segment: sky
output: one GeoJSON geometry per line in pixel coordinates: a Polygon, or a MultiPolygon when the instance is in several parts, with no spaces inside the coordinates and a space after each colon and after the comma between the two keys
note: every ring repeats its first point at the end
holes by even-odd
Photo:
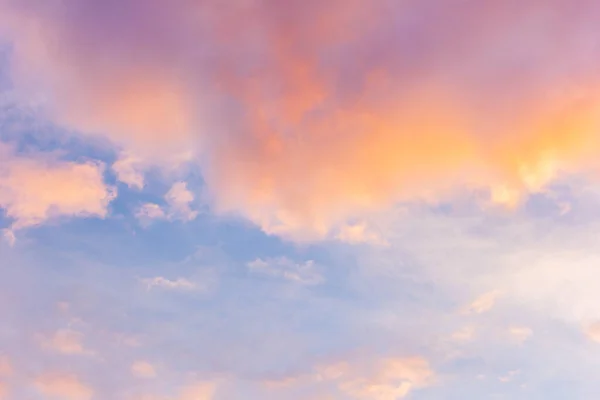
{"type": "Polygon", "coordinates": [[[600,2],[593,0],[0,0],[0,400],[332,400],[597,399],[600,392],[600,73],[600,2]]]}

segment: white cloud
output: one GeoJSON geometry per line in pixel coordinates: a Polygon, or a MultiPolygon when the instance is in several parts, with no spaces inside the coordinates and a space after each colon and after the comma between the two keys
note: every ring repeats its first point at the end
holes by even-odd
{"type": "Polygon", "coordinates": [[[276,258],[269,258],[264,260],[260,258],[248,263],[247,266],[252,272],[280,278],[306,285],[317,285],[324,282],[324,278],[318,269],[314,261],[310,260],[303,263],[296,263],[285,257],[280,257],[276,258]]]}
{"type": "Polygon", "coordinates": [[[146,285],[149,290],[156,287],[165,289],[180,290],[192,290],[198,288],[197,284],[187,279],[183,278],[178,278],[174,280],[168,279],[160,276],[151,278],[143,279],[142,282],[146,285]]]}

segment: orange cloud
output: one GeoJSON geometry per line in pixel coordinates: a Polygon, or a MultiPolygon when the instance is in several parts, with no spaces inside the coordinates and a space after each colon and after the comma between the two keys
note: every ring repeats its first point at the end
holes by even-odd
{"type": "MultiPolygon", "coordinates": [[[[288,377],[278,380],[269,380],[264,382],[265,386],[272,390],[279,390],[300,387],[309,382],[313,385],[321,383],[333,384],[337,390],[352,399],[379,400],[394,400],[406,397],[414,390],[425,387],[431,384],[435,378],[435,374],[426,360],[420,357],[398,358],[391,357],[365,362],[342,361],[315,367],[314,373],[293,377],[288,377]]],[[[322,393],[323,397],[327,398],[327,393],[322,393]]]]}
{"type": "Polygon", "coordinates": [[[34,384],[37,390],[43,395],[49,397],[59,397],[68,400],[88,400],[92,398],[93,394],[93,390],[84,383],[80,381],[78,377],[72,374],[52,373],[48,373],[40,376],[35,380],[34,384]]]}
{"type": "Polygon", "coordinates": [[[516,208],[529,194],[540,191],[560,175],[589,168],[599,147],[600,99],[597,92],[600,62],[585,49],[594,26],[585,15],[590,2],[575,0],[569,6],[572,12],[554,13],[558,0],[522,3],[498,0],[447,9],[441,1],[405,1],[392,5],[384,1],[284,2],[234,2],[228,7],[217,7],[209,2],[158,2],[151,7],[139,0],[125,0],[123,6],[87,1],[45,6],[39,5],[5,7],[5,20],[16,47],[15,76],[36,82],[52,95],[54,114],[63,123],[105,136],[128,153],[112,167],[123,181],[133,187],[143,187],[142,169],[150,165],[195,162],[201,164],[213,207],[217,212],[241,214],[268,232],[303,240],[333,236],[343,240],[379,242],[379,238],[346,229],[372,214],[404,201],[450,199],[458,190],[487,189],[493,202],[516,208]],[[423,23],[414,25],[403,16],[412,14],[423,23]]]}
{"type": "Polygon", "coordinates": [[[12,229],[18,229],[39,224],[49,219],[64,216],[87,216],[106,217],[108,204],[116,195],[115,191],[103,182],[103,166],[95,162],[79,163],[53,160],[43,156],[36,158],[16,156],[10,155],[9,151],[0,146],[0,153],[3,158],[0,162],[0,207],[4,208],[8,217],[14,220],[12,229]]]}

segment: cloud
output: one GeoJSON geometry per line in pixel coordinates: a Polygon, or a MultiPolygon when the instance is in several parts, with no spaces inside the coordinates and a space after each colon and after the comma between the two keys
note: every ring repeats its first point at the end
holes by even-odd
{"type": "Polygon", "coordinates": [[[252,272],[274,277],[280,278],[306,285],[317,285],[324,282],[324,277],[320,274],[314,261],[310,260],[303,263],[297,263],[285,257],[279,257],[277,258],[271,258],[264,260],[260,258],[248,263],[247,266],[252,272]]]}
{"type": "Polygon", "coordinates": [[[533,330],[532,329],[527,327],[523,327],[513,326],[514,327],[510,327],[508,331],[512,339],[516,341],[518,343],[523,343],[529,339],[533,334],[533,330]]]}
{"type": "Polygon", "coordinates": [[[600,322],[595,322],[588,325],[588,326],[584,328],[584,332],[589,339],[595,342],[596,342],[600,343],[600,322]]]}
{"type": "Polygon", "coordinates": [[[5,229],[1,232],[3,232],[3,237],[6,241],[11,247],[15,245],[16,241],[16,237],[14,233],[11,229],[5,229]]]}
{"type": "Polygon", "coordinates": [[[110,167],[115,173],[118,180],[126,184],[130,187],[140,189],[144,188],[145,181],[142,166],[143,160],[130,154],[121,154],[119,159],[110,167]]]}
{"type": "Polygon", "coordinates": [[[189,191],[185,182],[175,182],[165,196],[165,199],[169,207],[169,217],[173,219],[180,219],[185,221],[189,221],[195,219],[199,212],[191,210],[190,205],[194,200],[194,195],[189,191]]]}
{"type": "Polygon", "coordinates": [[[148,379],[156,377],[156,372],[155,367],[151,364],[145,361],[135,361],[131,366],[131,371],[134,376],[138,378],[148,379]]]}
{"type": "Polygon", "coordinates": [[[47,397],[56,397],[67,400],[88,400],[92,398],[93,394],[93,390],[84,383],[80,381],[76,375],[65,373],[53,373],[55,372],[42,374],[35,380],[34,384],[37,390],[43,395],[47,397]]]}
{"type": "Polygon", "coordinates": [[[472,326],[467,326],[460,329],[452,334],[452,339],[456,341],[463,342],[471,341],[474,338],[475,334],[475,328],[472,326]]]}
{"type": "Polygon", "coordinates": [[[339,232],[336,237],[340,241],[351,243],[368,243],[370,244],[384,246],[388,244],[380,235],[374,232],[370,231],[364,222],[358,224],[348,225],[344,225],[340,228],[339,232]]]}
{"type": "Polygon", "coordinates": [[[201,382],[189,385],[183,388],[179,397],[179,400],[212,400],[216,392],[217,387],[216,383],[212,382],[201,382]]]}
{"type": "Polygon", "coordinates": [[[191,204],[194,200],[194,194],[188,190],[186,182],[176,182],[164,196],[167,206],[163,207],[154,203],[146,203],[139,207],[135,214],[139,220],[146,224],[153,220],[174,220],[191,221],[197,217],[198,211],[192,210],[191,204]]]}
{"type": "MultiPolygon", "coordinates": [[[[337,236],[342,226],[403,201],[428,199],[438,201],[454,196],[457,190],[486,190],[491,200],[514,207],[564,173],[588,170],[600,145],[598,138],[600,99],[597,93],[600,60],[589,43],[595,29],[595,3],[577,0],[565,5],[559,0],[524,2],[496,0],[475,4],[448,5],[439,0],[409,1],[392,4],[386,0],[313,2],[238,1],[223,9],[209,2],[156,2],[150,7],[142,0],[57,2],[28,1],[24,2],[3,1],[4,34],[14,42],[13,74],[18,87],[32,85],[50,95],[53,115],[64,124],[108,137],[120,149],[144,159],[143,165],[168,164],[192,160],[201,166],[214,211],[243,215],[268,232],[302,240],[337,236]]],[[[125,159],[114,167],[121,179],[136,188],[142,184],[141,174],[125,159]]]]}
{"type": "Polygon", "coordinates": [[[314,386],[323,388],[316,398],[337,398],[341,395],[352,399],[377,400],[394,400],[404,398],[414,391],[432,384],[435,379],[435,374],[427,360],[420,357],[397,358],[390,357],[365,360],[341,360],[334,362],[317,365],[311,373],[302,375],[285,377],[281,379],[263,381],[264,386],[271,390],[288,390],[293,388],[314,386]],[[334,393],[329,389],[335,388],[334,393]]]}
{"type": "Polygon", "coordinates": [[[39,153],[36,157],[13,155],[8,148],[0,146],[0,202],[0,207],[4,208],[7,216],[13,220],[11,230],[21,229],[27,227],[38,225],[48,220],[60,217],[86,217],[91,216],[103,218],[108,214],[108,204],[116,197],[116,191],[103,182],[103,164],[92,162],[79,163],[57,160],[39,153]]]}
{"type": "Polygon", "coordinates": [[[68,355],[91,355],[95,353],[85,348],[83,343],[84,335],[80,332],[69,329],[62,329],[57,331],[49,338],[41,336],[39,336],[42,347],[48,350],[68,355]]]}
{"type": "Polygon", "coordinates": [[[174,280],[168,279],[160,276],[158,277],[143,279],[142,282],[146,285],[149,290],[156,287],[165,289],[182,290],[192,290],[197,288],[197,284],[187,279],[183,278],[178,278],[174,280]]]}
{"type": "Polygon", "coordinates": [[[0,400],[8,400],[9,392],[9,388],[7,384],[3,382],[0,381],[0,400]]]}
{"type": "Polygon", "coordinates": [[[497,299],[500,295],[500,291],[495,290],[485,293],[476,299],[465,308],[464,312],[467,313],[481,314],[487,312],[493,308],[495,304],[497,299]]]}
{"type": "Polygon", "coordinates": [[[13,373],[13,368],[10,359],[6,356],[0,356],[0,378],[3,377],[7,377],[12,375],[13,373]]]}
{"type": "Polygon", "coordinates": [[[167,215],[160,205],[153,203],[145,203],[139,207],[135,213],[136,218],[140,220],[142,223],[147,224],[153,220],[157,220],[166,219],[167,215]]]}
{"type": "Polygon", "coordinates": [[[413,358],[389,358],[376,361],[370,371],[361,371],[361,366],[344,363],[320,367],[320,375],[323,379],[334,381],[341,392],[354,399],[377,400],[392,400],[404,398],[415,389],[429,385],[435,376],[427,361],[418,357],[413,358]]]}

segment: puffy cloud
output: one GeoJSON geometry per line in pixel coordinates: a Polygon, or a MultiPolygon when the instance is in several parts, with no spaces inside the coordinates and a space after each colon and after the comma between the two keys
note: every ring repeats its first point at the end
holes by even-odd
{"type": "Polygon", "coordinates": [[[318,270],[314,262],[310,260],[303,263],[297,263],[285,257],[271,258],[264,260],[260,258],[246,264],[252,272],[285,279],[291,281],[307,285],[316,285],[324,282],[324,278],[318,270]]]}
{"type": "Polygon", "coordinates": [[[165,199],[169,207],[169,217],[173,219],[180,219],[185,221],[194,219],[198,216],[198,211],[193,211],[190,206],[194,199],[194,195],[189,191],[185,182],[176,182],[165,195],[165,199]]]}
{"type": "Polygon", "coordinates": [[[192,210],[191,204],[194,200],[194,196],[192,192],[188,190],[186,182],[176,182],[164,196],[167,206],[163,207],[154,203],[146,203],[139,207],[135,215],[142,223],[149,224],[152,220],[163,219],[174,220],[191,221],[197,217],[198,211],[192,210]]]}
{"type": "Polygon", "coordinates": [[[12,229],[8,234],[9,240],[13,239],[10,233],[14,230],[40,224],[50,219],[65,216],[86,216],[105,217],[108,211],[107,206],[116,195],[116,191],[103,182],[103,164],[91,162],[80,163],[65,161],[60,161],[44,155],[39,154],[34,157],[18,156],[11,154],[9,149],[0,145],[0,202],[0,207],[4,208],[7,216],[13,220],[12,229]]]}
{"type": "Polygon", "coordinates": [[[148,362],[144,361],[135,361],[131,366],[131,372],[135,377],[147,379],[156,377],[156,371],[154,366],[148,362]]]}
{"type": "Polygon", "coordinates": [[[167,215],[160,205],[153,203],[145,203],[139,207],[135,213],[136,218],[138,218],[142,223],[147,224],[153,220],[162,219],[166,219],[167,215]]]}
{"type": "Polygon", "coordinates": [[[112,165],[112,169],[115,173],[118,180],[126,184],[130,187],[141,189],[144,187],[145,182],[142,166],[142,161],[141,159],[130,154],[122,154],[118,160],[112,165]]]}
{"type": "Polygon", "coordinates": [[[65,373],[56,373],[47,373],[40,376],[35,380],[34,384],[37,390],[43,395],[47,397],[56,397],[68,400],[87,400],[92,398],[93,394],[93,390],[80,380],[76,375],[65,373]]]}
{"type": "MultiPolygon", "coordinates": [[[[576,0],[566,4],[560,0],[526,2],[496,0],[479,3],[448,4],[440,0],[391,2],[387,0],[310,2],[236,1],[223,8],[215,2],[182,2],[127,0],[120,2],[3,0],[3,24],[15,45],[14,73],[17,81],[43,87],[51,96],[54,115],[65,124],[107,136],[120,147],[146,160],[146,165],[193,159],[201,163],[215,211],[239,213],[260,225],[267,232],[302,239],[336,235],[343,225],[404,200],[446,198],[457,188],[484,188],[494,202],[515,206],[529,193],[538,191],[560,174],[585,169],[600,146],[598,135],[600,100],[597,93],[600,59],[593,41],[599,6],[591,0],[576,0]]],[[[125,159],[113,167],[121,179],[134,187],[144,183],[136,167],[125,159]]]]}

